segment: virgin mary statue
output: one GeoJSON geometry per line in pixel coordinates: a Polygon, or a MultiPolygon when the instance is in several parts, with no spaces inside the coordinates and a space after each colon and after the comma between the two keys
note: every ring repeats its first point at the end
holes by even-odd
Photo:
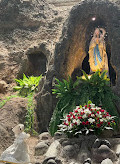
{"type": "Polygon", "coordinates": [[[109,71],[108,70],[108,62],[106,50],[104,38],[106,31],[102,28],[96,28],[94,32],[93,36],[90,43],[89,50],[89,58],[90,70],[91,68],[90,72],[93,73],[91,72],[96,72],[98,70],[101,72],[105,70],[109,71]]]}

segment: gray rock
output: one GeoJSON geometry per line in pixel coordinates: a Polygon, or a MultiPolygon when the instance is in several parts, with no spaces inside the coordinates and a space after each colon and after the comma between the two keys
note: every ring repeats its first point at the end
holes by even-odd
{"type": "Polygon", "coordinates": [[[44,142],[41,142],[37,144],[35,148],[35,156],[39,156],[45,154],[46,153],[48,149],[48,145],[44,142]]]}
{"type": "Polygon", "coordinates": [[[93,148],[99,148],[101,144],[101,140],[97,138],[94,143],[93,146],[93,148]]]}
{"type": "Polygon", "coordinates": [[[74,146],[72,145],[68,145],[64,147],[62,152],[62,156],[65,157],[74,158],[77,152],[76,151],[74,146]]]}
{"type": "Polygon", "coordinates": [[[119,158],[120,154],[120,144],[118,144],[116,148],[116,154],[119,158]]]}
{"type": "Polygon", "coordinates": [[[59,139],[67,137],[66,136],[66,135],[60,132],[56,132],[54,135],[54,139],[56,140],[59,139]]]}
{"type": "Polygon", "coordinates": [[[104,159],[109,158],[113,161],[114,161],[118,158],[117,157],[113,151],[106,145],[102,145],[97,149],[98,148],[93,149],[93,151],[92,152],[94,161],[98,162],[102,162],[104,159]]]}
{"type": "Polygon", "coordinates": [[[89,158],[85,160],[83,164],[91,164],[91,159],[89,158]]]}
{"type": "Polygon", "coordinates": [[[53,157],[57,157],[58,153],[58,151],[60,144],[56,139],[50,146],[47,151],[45,155],[46,158],[53,157]]]}
{"type": "Polygon", "coordinates": [[[100,163],[103,164],[113,164],[113,161],[112,163],[111,159],[108,158],[104,160],[100,163]]]}
{"type": "Polygon", "coordinates": [[[54,161],[56,160],[51,159],[49,160],[48,160],[47,164],[58,164],[54,161]]]}
{"type": "Polygon", "coordinates": [[[39,140],[50,140],[52,138],[50,134],[47,132],[43,132],[45,133],[41,133],[39,136],[39,140]]]}

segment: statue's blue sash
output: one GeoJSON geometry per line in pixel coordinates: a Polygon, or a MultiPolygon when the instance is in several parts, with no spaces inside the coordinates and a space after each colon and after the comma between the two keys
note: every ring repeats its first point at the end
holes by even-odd
{"type": "Polygon", "coordinates": [[[97,64],[96,55],[98,59],[101,63],[102,59],[100,53],[98,44],[97,43],[94,49],[94,57],[95,67],[97,64]]]}

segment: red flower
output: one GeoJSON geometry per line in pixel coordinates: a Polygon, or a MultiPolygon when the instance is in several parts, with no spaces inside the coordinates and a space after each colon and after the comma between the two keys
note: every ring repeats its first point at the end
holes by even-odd
{"type": "Polygon", "coordinates": [[[110,125],[110,122],[108,122],[108,125],[110,125]]]}
{"type": "Polygon", "coordinates": [[[99,111],[97,111],[97,114],[99,114],[99,111]]]}
{"type": "Polygon", "coordinates": [[[88,117],[91,117],[91,114],[89,114],[88,117]]]}
{"type": "Polygon", "coordinates": [[[90,122],[86,121],[86,125],[90,124],[88,123],[90,122]]]}
{"type": "Polygon", "coordinates": [[[76,119],[75,115],[73,115],[73,119],[76,119]]]}
{"type": "Polygon", "coordinates": [[[97,124],[98,129],[101,125],[102,124],[97,124]]]}
{"type": "Polygon", "coordinates": [[[85,105],[85,108],[87,108],[87,105],[85,105]]]}
{"type": "Polygon", "coordinates": [[[64,125],[68,126],[68,123],[64,122],[64,125]]]}
{"type": "Polygon", "coordinates": [[[81,115],[86,114],[83,112],[81,112],[81,115]]]}
{"type": "Polygon", "coordinates": [[[72,116],[68,115],[66,116],[69,118],[72,116]]]}
{"type": "Polygon", "coordinates": [[[100,108],[100,112],[104,113],[105,110],[101,109],[100,108]]]}
{"type": "Polygon", "coordinates": [[[78,110],[75,110],[75,113],[78,113],[78,110]]]}
{"type": "Polygon", "coordinates": [[[83,122],[82,121],[82,125],[85,125],[87,123],[83,122]]]}
{"type": "Polygon", "coordinates": [[[77,125],[77,122],[73,123],[76,125],[77,125]]]}
{"type": "Polygon", "coordinates": [[[104,122],[100,122],[101,126],[103,123],[104,122]]]}
{"type": "Polygon", "coordinates": [[[82,117],[78,117],[78,119],[82,119],[82,117]]]}
{"type": "Polygon", "coordinates": [[[69,117],[68,119],[69,123],[71,120],[69,117]]]}

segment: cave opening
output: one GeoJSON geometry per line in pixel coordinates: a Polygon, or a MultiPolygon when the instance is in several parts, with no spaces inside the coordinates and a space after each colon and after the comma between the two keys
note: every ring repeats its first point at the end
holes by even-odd
{"type": "Polygon", "coordinates": [[[27,55],[28,59],[28,68],[27,75],[29,76],[33,75],[34,76],[38,76],[42,74],[43,75],[45,75],[47,62],[47,59],[44,53],[39,51],[37,52],[35,52],[27,55]]]}
{"type": "Polygon", "coordinates": [[[94,17],[92,18],[91,19],[91,20],[87,28],[85,36],[85,42],[86,40],[85,48],[86,56],[83,61],[82,64],[82,70],[83,70],[88,74],[90,74],[89,56],[89,48],[90,42],[93,36],[93,34],[95,30],[95,28],[104,28],[106,31],[105,42],[106,46],[106,50],[108,61],[109,75],[111,86],[115,86],[116,82],[116,73],[114,67],[112,66],[111,59],[111,47],[108,36],[109,34],[108,35],[107,30],[105,22],[103,21],[104,20],[98,17],[94,17]]]}

